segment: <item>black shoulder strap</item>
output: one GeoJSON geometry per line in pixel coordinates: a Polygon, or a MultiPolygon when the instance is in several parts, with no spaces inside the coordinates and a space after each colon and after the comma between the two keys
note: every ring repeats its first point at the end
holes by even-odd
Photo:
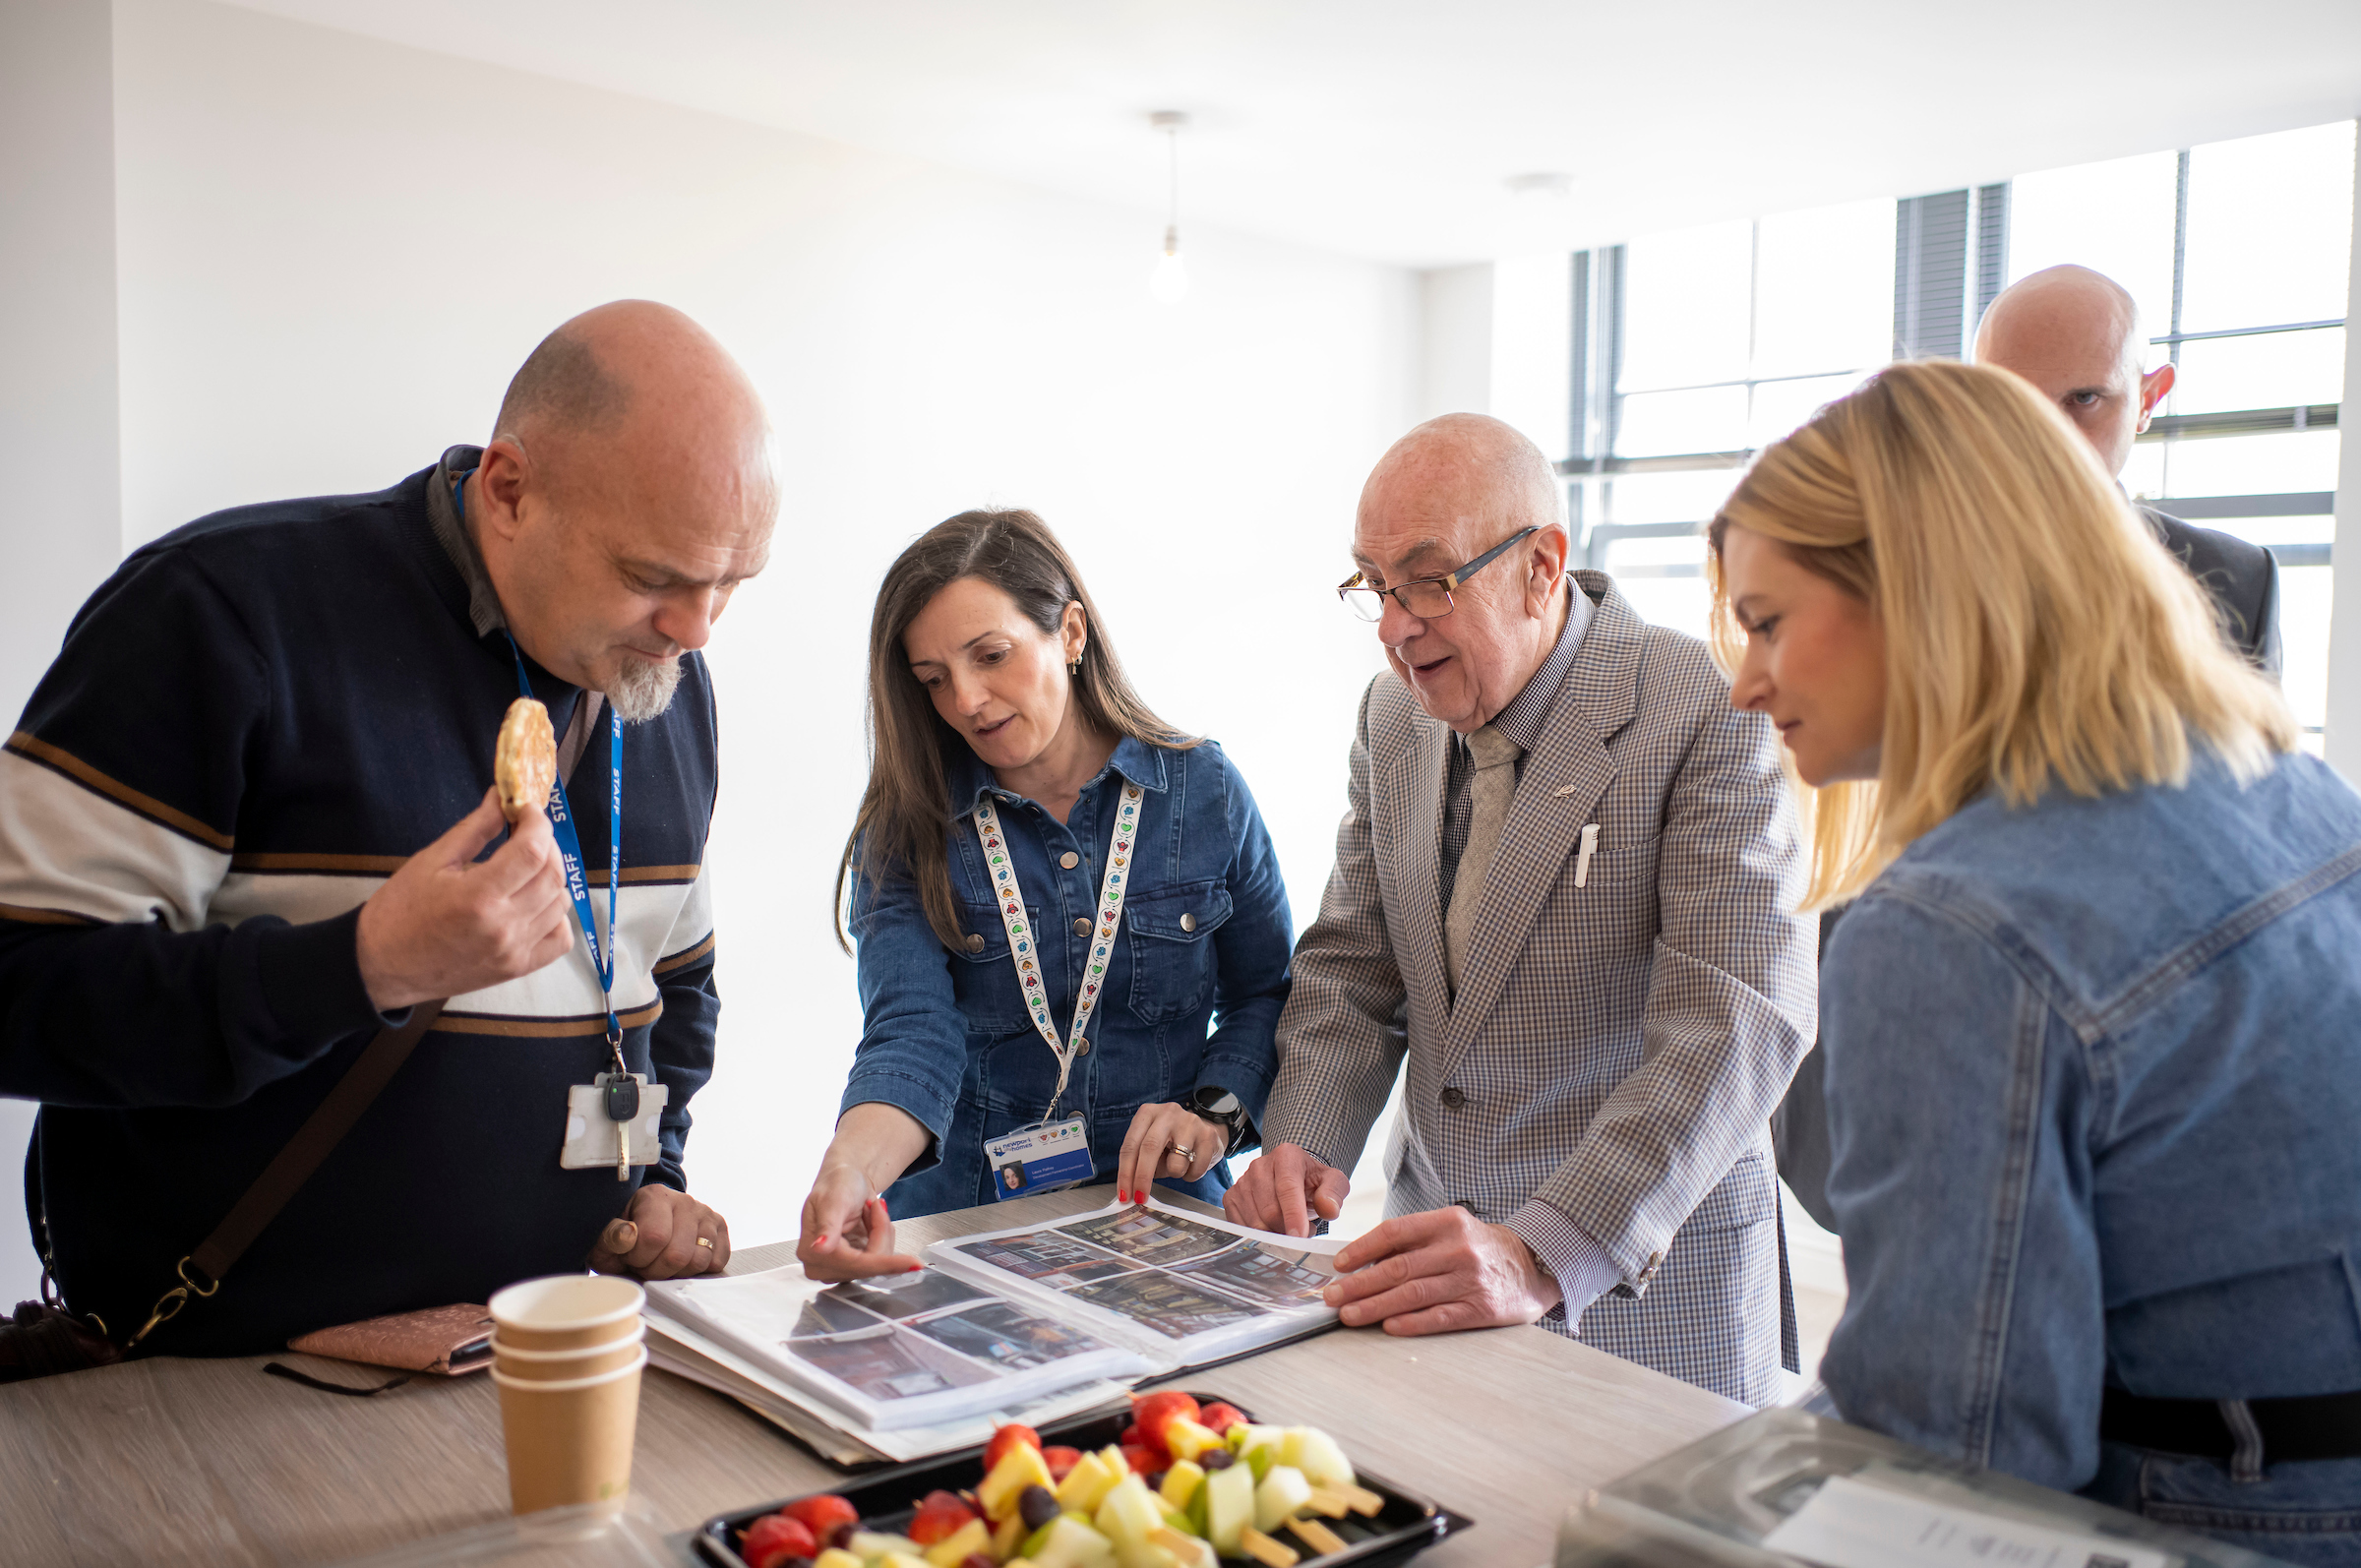
{"type": "Polygon", "coordinates": [[[229,1270],[342,1140],[403,1063],[442,1010],[443,999],[416,1004],[402,1027],[382,1029],[333,1088],[212,1233],[176,1266],[181,1283],[160,1297],[149,1319],[124,1345],[127,1350],[142,1342],[155,1327],[177,1315],[191,1296],[211,1297],[229,1270]]]}

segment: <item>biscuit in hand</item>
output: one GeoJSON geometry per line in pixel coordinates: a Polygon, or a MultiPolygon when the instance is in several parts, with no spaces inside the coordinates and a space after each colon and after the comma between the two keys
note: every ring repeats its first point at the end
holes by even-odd
{"type": "Polygon", "coordinates": [[[496,744],[495,780],[504,814],[514,824],[526,810],[544,807],[555,785],[556,752],[554,733],[546,707],[535,699],[520,697],[512,703],[501,727],[496,744]]]}

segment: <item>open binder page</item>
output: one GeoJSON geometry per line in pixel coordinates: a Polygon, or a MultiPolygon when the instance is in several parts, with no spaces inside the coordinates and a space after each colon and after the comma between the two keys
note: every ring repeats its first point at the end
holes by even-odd
{"type": "Polygon", "coordinates": [[[1101,1378],[1054,1391],[984,1414],[931,1424],[888,1429],[847,1428],[847,1416],[752,1359],[671,1318],[660,1317],[651,1325],[650,1363],[732,1397],[809,1444],[829,1462],[844,1466],[886,1460],[904,1462],[985,1444],[998,1424],[1008,1419],[1038,1425],[1123,1403],[1125,1384],[1101,1378]]]}
{"type": "Polygon", "coordinates": [[[1114,1205],[1058,1222],[947,1239],[931,1244],[926,1253],[941,1270],[1110,1340],[1132,1345],[1163,1362],[1159,1371],[1224,1358],[1334,1324],[1338,1316],[1320,1297],[1335,1274],[1333,1259],[1342,1239],[1290,1237],[1241,1227],[1165,1206],[1152,1199],[1145,1204],[1114,1205]]]}
{"type": "Polygon", "coordinates": [[[811,1281],[793,1265],[748,1276],[650,1283],[649,1307],[839,1411],[850,1429],[881,1431],[941,1424],[1018,1406],[1044,1394],[1104,1378],[1132,1378],[1161,1369],[1157,1358],[1067,1316],[1054,1315],[935,1268],[831,1287],[811,1281]]]}

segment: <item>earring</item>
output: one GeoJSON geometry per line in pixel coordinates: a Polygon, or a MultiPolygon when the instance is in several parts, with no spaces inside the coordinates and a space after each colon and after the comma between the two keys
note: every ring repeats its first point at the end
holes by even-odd
{"type": "Polygon", "coordinates": [[[1069,663],[1069,677],[1078,678],[1082,658],[1078,655],[1069,663]]]}

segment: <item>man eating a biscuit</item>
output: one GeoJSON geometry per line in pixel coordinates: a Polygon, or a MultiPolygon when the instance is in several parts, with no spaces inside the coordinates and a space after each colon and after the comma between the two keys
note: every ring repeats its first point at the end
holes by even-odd
{"type": "Polygon", "coordinates": [[[676,310],[629,300],[587,311],[544,339],[513,380],[486,447],[462,446],[385,492],[273,503],[214,513],[135,552],[83,608],[0,756],[0,1094],[41,1102],[27,1176],[33,1237],[67,1306],[142,1354],[228,1355],[266,1351],[322,1326],[486,1297],[512,1280],[592,1267],[657,1279],[720,1270],[730,1254],[726,1224],[687,1191],[687,1103],[711,1073],[717,1013],[711,906],[702,864],[717,776],[714,699],[700,649],[735,587],[764,565],[778,501],[766,417],[750,380],[716,341],[676,310]]]}

